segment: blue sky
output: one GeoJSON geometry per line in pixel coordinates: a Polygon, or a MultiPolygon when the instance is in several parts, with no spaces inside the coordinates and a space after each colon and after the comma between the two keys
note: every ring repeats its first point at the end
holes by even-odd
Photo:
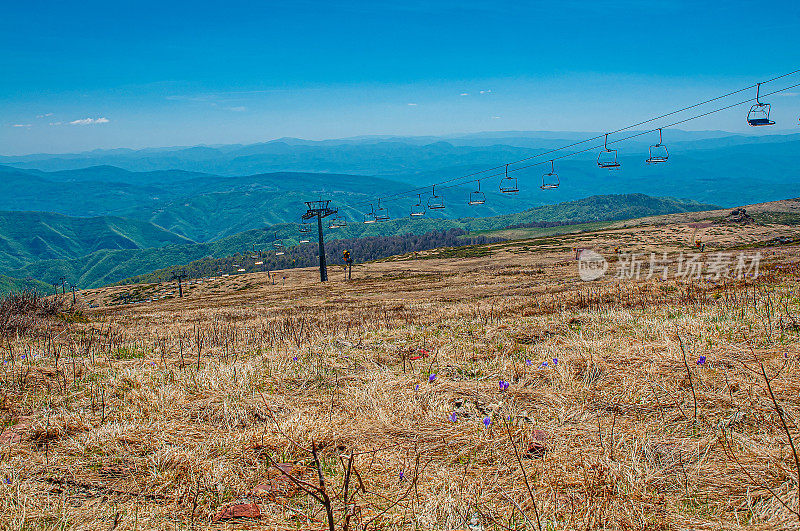
{"type": "MultiPolygon", "coordinates": [[[[0,153],[61,152],[104,148],[258,142],[285,136],[319,139],[371,134],[433,135],[496,130],[569,130],[592,131],[612,129],[800,67],[800,2],[611,1],[595,2],[564,0],[558,2],[379,0],[252,2],[141,2],[8,2],[0,18],[0,153]]],[[[800,110],[799,88],[772,101],[780,125],[795,126],[800,110]]],[[[746,130],[742,114],[732,111],[684,127],[692,129],[746,130]]],[[[800,75],[785,81],[800,84],[800,75]]]]}

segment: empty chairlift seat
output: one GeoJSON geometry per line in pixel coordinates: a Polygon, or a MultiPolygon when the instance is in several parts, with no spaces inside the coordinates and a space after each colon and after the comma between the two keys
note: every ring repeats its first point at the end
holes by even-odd
{"type": "Polygon", "coordinates": [[[550,172],[543,174],[542,179],[542,184],[540,188],[543,190],[554,189],[559,188],[560,184],[559,176],[554,170],[554,162],[555,161],[551,160],[551,168],[550,172]]]}
{"type": "Polygon", "coordinates": [[[602,168],[609,169],[617,169],[621,167],[617,156],[617,150],[611,149],[608,148],[607,141],[608,133],[605,136],[604,150],[599,153],[597,161],[597,165],[602,168]]]}
{"type": "Polygon", "coordinates": [[[435,190],[435,184],[432,188],[432,195],[429,199],[427,203],[428,208],[432,210],[440,210],[445,208],[445,206],[442,197],[436,195],[435,190]]]}
{"type": "Polygon", "coordinates": [[[381,222],[389,221],[390,219],[388,211],[385,207],[381,207],[380,200],[378,200],[378,208],[374,211],[376,221],[381,222]]]}
{"type": "Polygon", "coordinates": [[[418,201],[416,204],[412,205],[410,215],[412,217],[421,217],[425,215],[425,207],[422,203],[421,198],[421,194],[418,194],[418,201]]]}
{"type": "Polygon", "coordinates": [[[373,205],[370,205],[370,212],[366,214],[365,215],[364,220],[364,224],[372,224],[377,222],[375,211],[373,205]]]}
{"type": "Polygon", "coordinates": [[[339,216],[335,216],[332,220],[329,225],[329,229],[334,229],[343,228],[347,226],[347,222],[346,221],[343,217],[339,216]]]}
{"type": "Polygon", "coordinates": [[[480,179],[477,182],[477,189],[471,193],[469,198],[468,205],[481,205],[485,204],[486,200],[485,195],[480,189],[480,179]]]}
{"type": "Polygon", "coordinates": [[[508,171],[508,163],[505,166],[505,175],[501,181],[499,188],[502,193],[511,194],[515,194],[519,192],[517,178],[513,176],[509,176],[508,171]]]}
{"type": "Polygon", "coordinates": [[[659,136],[659,141],[656,145],[651,145],[649,149],[649,156],[647,160],[646,159],[647,164],[657,164],[666,162],[668,160],[669,154],[667,149],[665,145],[663,145],[662,130],[658,128],[659,136]]]}
{"type": "Polygon", "coordinates": [[[747,121],[750,126],[764,126],[775,125],[774,121],[770,120],[770,114],[771,108],[770,104],[760,102],[760,82],[757,86],[757,90],[756,103],[750,109],[747,116],[747,121]]]}

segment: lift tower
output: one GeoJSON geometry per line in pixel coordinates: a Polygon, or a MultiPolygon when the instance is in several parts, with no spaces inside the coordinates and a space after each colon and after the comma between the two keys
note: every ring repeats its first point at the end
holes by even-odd
{"type": "Polygon", "coordinates": [[[302,219],[306,221],[316,217],[318,224],[320,281],[324,282],[328,280],[327,275],[327,270],[324,246],[324,242],[322,224],[322,218],[336,214],[338,210],[329,208],[330,200],[321,200],[319,201],[309,201],[305,202],[307,206],[307,212],[302,215],[302,219]]]}

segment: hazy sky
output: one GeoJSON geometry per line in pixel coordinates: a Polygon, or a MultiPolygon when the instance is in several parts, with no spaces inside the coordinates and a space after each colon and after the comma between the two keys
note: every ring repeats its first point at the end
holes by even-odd
{"type": "MultiPolygon", "coordinates": [[[[326,0],[277,1],[105,2],[5,2],[0,19],[0,154],[73,151],[100,148],[259,142],[285,136],[319,139],[369,134],[425,135],[498,130],[609,130],[800,67],[800,2],[792,0],[770,2],[629,0],[583,2],[576,0],[544,1],[326,0]]],[[[780,126],[799,129],[800,88],[770,100],[780,126]]],[[[682,127],[690,129],[746,130],[742,112],[734,110],[682,127]]],[[[800,83],[800,74],[781,83],[800,83]]]]}

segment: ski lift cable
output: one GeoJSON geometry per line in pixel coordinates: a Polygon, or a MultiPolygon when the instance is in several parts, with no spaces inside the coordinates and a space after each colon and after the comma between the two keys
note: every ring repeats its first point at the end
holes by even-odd
{"type": "MultiPolygon", "coordinates": [[[[736,107],[754,101],[754,97],[746,100],[691,117],[665,125],[663,128],[673,127],[690,121],[736,107]]],[[[625,137],[608,142],[608,144],[620,143],[635,138],[658,131],[659,127],[651,130],[639,132],[625,137]]],[[[553,158],[553,160],[558,160],[602,148],[605,145],[598,145],[553,158]]],[[[515,168],[510,170],[510,172],[519,171],[524,169],[549,163],[551,161],[545,161],[515,168]]],[[[764,95],[767,96],[795,88],[800,87],[800,83],[771,92],[764,95]]],[[[497,173],[486,178],[503,175],[503,173],[497,173]]],[[[453,187],[460,184],[454,184],[453,187]]]]}
{"type": "MultiPolygon", "coordinates": [[[[661,126],[662,127],[639,132],[617,139],[608,141],[608,145],[622,142],[658,131],[660,129],[672,127],[697,119],[742,105],[752,102],[756,98],[750,98],[730,105],[719,108],[694,116],[661,126]]],[[[548,164],[553,161],[571,157],[577,155],[603,148],[607,145],[604,141],[604,144],[599,144],[543,161],[509,169],[508,172],[510,173],[537,166],[548,164]]],[[[500,177],[505,175],[505,171],[501,171],[496,173],[484,176],[478,179],[462,181],[444,186],[436,185],[443,189],[447,189],[465,185],[496,177],[500,177]]],[[[768,96],[795,88],[800,87],[800,83],[782,88],[766,94],[762,94],[762,96],[768,96]]],[[[382,200],[397,200],[403,198],[396,193],[397,197],[391,196],[387,196],[382,200]]],[[[605,134],[598,137],[604,138],[605,134]]],[[[506,168],[503,164],[502,168],[506,168]]]]}
{"type": "MultiPolygon", "coordinates": [[[[679,109],[608,132],[609,135],[615,134],[695,108],[711,103],[771,82],[800,73],[800,69],[798,69],[761,82],[752,84],[746,87],[679,109]]],[[[448,188],[452,186],[440,186],[458,181],[462,184],[473,183],[496,175],[488,175],[479,179],[463,180],[505,167],[505,163],[482,170],[436,183],[441,188],[448,188]]],[[[604,137],[606,133],[602,134],[508,163],[510,166],[545,156],[596,140],[604,137]]],[[[432,185],[428,185],[382,197],[384,200],[404,197],[428,190],[432,185]]],[[[679,124],[749,102],[754,101],[754,97],[747,100],[674,123],[679,124]]],[[[800,83],[762,95],[767,96],[800,86],[800,83]]],[[[375,201],[363,201],[358,203],[352,203],[351,207],[369,204],[375,201]]],[[[651,129],[641,134],[651,133],[658,129],[651,129]]],[[[622,139],[609,142],[616,143],[626,139],[622,139]]],[[[664,128],[671,127],[672,125],[661,126],[664,128]]],[[[565,157],[555,157],[556,159],[565,157]]],[[[580,151],[575,154],[584,152],[580,151]]],[[[638,134],[634,136],[642,136],[638,134]]]]}

